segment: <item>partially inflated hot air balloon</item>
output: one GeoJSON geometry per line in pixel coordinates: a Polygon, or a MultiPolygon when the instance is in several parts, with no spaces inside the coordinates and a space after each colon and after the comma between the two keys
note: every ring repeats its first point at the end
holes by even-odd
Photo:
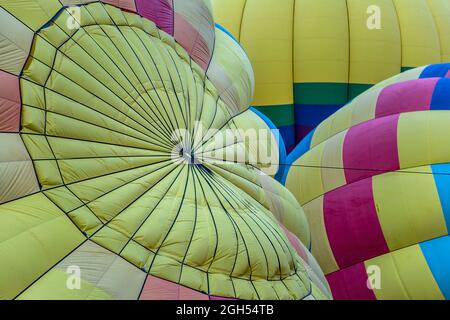
{"type": "MultiPolygon", "coordinates": [[[[247,108],[253,91],[252,68],[242,48],[224,31],[214,26],[209,0],[85,1],[79,0],[0,0],[0,299],[283,299],[330,298],[329,289],[320,269],[308,251],[310,236],[304,213],[291,193],[263,171],[260,151],[251,148],[243,137],[237,136],[230,145],[213,143],[214,138],[228,130],[256,127],[269,130],[268,121],[247,108]],[[229,163],[228,156],[244,154],[254,161],[249,163],[229,163]]],[[[260,137],[277,164],[279,156],[276,135],[260,137]]]]}
{"type": "Polygon", "coordinates": [[[254,67],[256,80],[256,92],[252,104],[271,119],[281,131],[288,151],[322,121],[352,99],[375,84],[410,68],[435,63],[450,61],[450,0],[218,0],[213,0],[216,21],[228,29],[244,47],[254,67]]]}
{"type": "Polygon", "coordinates": [[[310,224],[312,252],[327,275],[335,299],[450,299],[450,150],[449,146],[450,128],[450,64],[428,66],[411,70],[380,83],[360,96],[319,125],[316,130],[295,149],[287,159],[291,165],[284,178],[287,186],[303,206],[310,224]]]}

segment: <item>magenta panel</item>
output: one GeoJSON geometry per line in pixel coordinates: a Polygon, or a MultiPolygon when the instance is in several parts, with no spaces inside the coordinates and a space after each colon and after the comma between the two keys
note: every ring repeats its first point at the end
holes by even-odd
{"type": "Polygon", "coordinates": [[[136,8],[138,13],[144,17],[152,21],[162,30],[173,36],[174,34],[174,13],[172,0],[136,0],[136,8]]]}
{"type": "Polygon", "coordinates": [[[373,196],[372,179],[365,179],[358,182],[347,185],[328,193],[324,197],[324,215],[325,225],[329,242],[336,261],[340,268],[345,268],[355,264],[389,252],[389,249],[383,234],[380,222],[379,222],[373,196]]]}
{"type": "Polygon", "coordinates": [[[389,86],[382,90],[378,98],[376,109],[376,118],[406,112],[422,111],[429,110],[435,87],[439,78],[429,78],[427,79],[418,79],[394,84],[389,86]]]}
{"type": "Polygon", "coordinates": [[[17,76],[1,71],[0,72],[0,132],[18,132],[20,127],[21,100],[20,93],[19,84],[19,80],[17,76]]]}
{"type": "Polygon", "coordinates": [[[369,289],[367,282],[368,278],[364,263],[360,263],[349,268],[338,271],[327,276],[327,279],[333,295],[334,300],[377,300],[373,290],[369,289]]]}
{"type": "Polygon", "coordinates": [[[397,135],[397,128],[400,115],[397,114],[372,120],[353,127],[348,131],[344,141],[343,154],[344,168],[346,180],[348,184],[370,177],[387,172],[399,170],[400,168],[398,152],[397,135]]]}

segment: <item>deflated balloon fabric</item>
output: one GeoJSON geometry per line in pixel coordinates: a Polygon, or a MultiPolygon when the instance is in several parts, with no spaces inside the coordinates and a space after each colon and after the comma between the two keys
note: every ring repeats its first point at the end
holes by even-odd
{"type": "MultiPolygon", "coordinates": [[[[270,176],[277,173],[277,166],[269,175],[264,173],[260,150],[251,149],[239,134],[231,145],[214,143],[216,137],[230,130],[269,129],[266,121],[248,108],[253,92],[253,71],[244,50],[225,32],[214,25],[209,1],[197,0],[80,1],[72,0],[0,0],[0,19],[0,172],[0,299],[281,299],[330,298],[327,282],[309,250],[310,236],[304,212],[292,194],[270,176]],[[252,159],[251,163],[229,162],[229,154],[252,159]]],[[[279,164],[278,139],[274,134],[262,139],[272,157],[271,163],[279,164]]]]}

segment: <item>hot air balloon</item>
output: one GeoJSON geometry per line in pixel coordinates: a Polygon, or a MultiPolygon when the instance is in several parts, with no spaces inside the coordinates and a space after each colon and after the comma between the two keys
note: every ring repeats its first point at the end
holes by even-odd
{"type": "Polygon", "coordinates": [[[256,80],[255,96],[252,105],[271,119],[281,131],[288,151],[292,150],[298,142],[320,123],[348,102],[375,84],[408,69],[434,63],[450,61],[450,1],[446,0],[285,0],[213,0],[215,18],[217,22],[227,28],[244,47],[254,67],[256,80]]]}
{"type": "MultiPolygon", "coordinates": [[[[254,85],[251,65],[243,49],[223,30],[214,26],[210,3],[203,0],[121,0],[117,1],[55,0],[0,0],[0,206],[0,299],[330,299],[329,288],[321,270],[308,250],[310,234],[304,213],[292,193],[263,171],[260,154],[237,135],[231,145],[211,143],[215,137],[228,130],[255,127],[270,129],[267,121],[248,108],[254,85]],[[246,156],[256,162],[229,163],[229,154],[246,156]]],[[[260,138],[274,144],[266,146],[277,163],[281,155],[275,134],[260,138]]]]}
{"type": "Polygon", "coordinates": [[[285,184],[294,194],[304,209],[310,224],[312,252],[325,272],[335,299],[450,299],[450,205],[450,152],[448,147],[450,115],[450,64],[439,64],[413,69],[380,83],[361,95],[322,123],[287,157],[291,166],[284,176],[285,184]]]}

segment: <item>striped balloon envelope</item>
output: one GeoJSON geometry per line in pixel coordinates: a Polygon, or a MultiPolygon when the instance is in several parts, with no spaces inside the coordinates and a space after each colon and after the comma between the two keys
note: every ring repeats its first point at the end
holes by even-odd
{"type": "Polygon", "coordinates": [[[288,151],[321,122],[355,97],[377,83],[408,69],[434,63],[450,61],[450,0],[256,0],[212,0],[216,21],[227,28],[241,43],[247,52],[255,70],[256,84],[255,96],[252,105],[268,116],[282,132],[288,151]]]}
{"type": "Polygon", "coordinates": [[[287,159],[291,165],[284,175],[284,181],[302,205],[309,221],[312,239],[311,250],[327,276],[335,299],[450,299],[450,163],[450,149],[448,145],[450,134],[450,64],[439,64],[414,69],[387,80],[373,87],[326,120],[298,146],[287,159]]]}
{"type": "Polygon", "coordinates": [[[253,92],[254,83],[252,67],[243,49],[223,30],[215,27],[209,0],[118,0],[114,1],[58,0],[0,0],[0,299],[330,299],[329,288],[321,270],[308,250],[310,235],[304,212],[290,192],[270,176],[278,173],[264,174],[261,149],[253,149],[244,137],[236,134],[230,144],[213,142],[216,137],[255,128],[269,130],[270,134],[255,138],[273,158],[268,163],[279,163],[279,140],[270,130],[270,123],[248,108],[253,92]],[[230,162],[228,156],[243,156],[251,162],[230,162]]]}

